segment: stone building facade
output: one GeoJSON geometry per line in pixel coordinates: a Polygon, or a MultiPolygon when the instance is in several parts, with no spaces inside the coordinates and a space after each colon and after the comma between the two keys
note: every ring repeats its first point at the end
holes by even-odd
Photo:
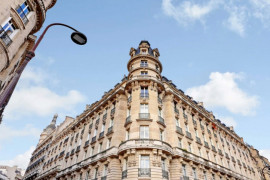
{"type": "Polygon", "coordinates": [[[22,175],[22,169],[17,167],[18,166],[12,166],[12,167],[10,166],[0,165],[0,180],[22,180],[23,176],[22,175]]]}
{"type": "Polygon", "coordinates": [[[123,78],[114,88],[105,93],[101,99],[91,105],[87,105],[85,110],[74,119],[67,117],[63,123],[55,127],[56,115],[51,123],[44,131],[31,159],[24,177],[25,180],[33,179],[46,180],[58,179],[63,180],[107,180],[118,180],[122,179],[133,180],[160,180],[164,179],[177,180],[237,180],[257,180],[261,178],[257,168],[256,163],[243,139],[236,134],[232,127],[228,127],[219,120],[210,112],[205,109],[202,103],[195,101],[178,88],[169,80],[161,75],[163,67],[159,59],[160,55],[158,49],[152,49],[148,41],[141,41],[137,49],[132,48],[129,53],[131,57],[127,64],[128,76],[123,78]]]}
{"type": "MultiPolygon", "coordinates": [[[[36,38],[35,33],[40,30],[41,27],[45,20],[47,10],[54,6],[57,0],[2,0],[0,8],[0,96],[13,77],[16,70],[24,60],[27,51],[32,49],[34,45],[36,38]]],[[[4,109],[4,107],[0,107],[0,117],[4,109]]],[[[0,121],[1,124],[1,118],[0,121]]]]}

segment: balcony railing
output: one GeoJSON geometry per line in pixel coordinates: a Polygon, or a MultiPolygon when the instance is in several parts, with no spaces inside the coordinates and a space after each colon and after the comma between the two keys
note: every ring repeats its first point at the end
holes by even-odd
{"type": "Polygon", "coordinates": [[[99,138],[105,137],[104,136],[104,131],[99,134],[99,138]]]}
{"type": "Polygon", "coordinates": [[[128,97],[128,103],[130,103],[132,99],[132,96],[128,97]]]}
{"type": "Polygon", "coordinates": [[[106,180],[107,178],[107,176],[103,176],[102,178],[101,176],[101,180],[106,180]]]}
{"type": "Polygon", "coordinates": [[[162,170],[162,178],[167,179],[169,179],[168,171],[164,170],[162,170]]]}
{"type": "Polygon", "coordinates": [[[183,180],[189,180],[189,177],[185,176],[184,176],[180,179],[183,180]]]}
{"type": "Polygon", "coordinates": [[[187,138],[192,139],[193,139],[191,133],[187,131],[186,130],[186,134],[187,138]]]}
{"type": "Polygon", "coordinates": [[[96,125],[99,124],[100,119],[97,119],[96,121],[96,125]]]}
{"type": "Polygon", "coordinates": [[[70,157],[69,156],[69,152],[68,151],[65,157],[66,158],[70,157]]]}
{"type": "Polygon", "coordinates": [[[127,170],[123,170],[125,171],[122,171],[122,179],[128,178],[127,177],[127,170]]]}
{"type": "Polygon", "coordinates": [[[201,141],[202,140],[198,137],[196,137],[196,141],[197,143],[202,144],[201,141]]]}
{"type": "Polygon", "coordinates": [[[64,151],[62,151],[59,155],[59,157],[62,157],[64,155],[64,151]]]}
{"type": "Polygon", "coordinates": [[[96,136],[94,136],[93,138],[92,136],[92,140],[91,143],[94,143],[96,140],[96,136]]]}
{"type": "Polygon", "coordinates": [[[138,177],[151,177],[151,168],[138,168],[138,177]]]}
{"type": "Polygon", "coordinates": [[[176,108],[174,108],[175,113],[179,114],[179,110],[176,108]]]}
{"type": "Polygon", "coordinates": [[[112,126],[108,128],[107,134],[109,134],[113,132],[113,126],[112,126]]]}
{"type": "Polygon", "coordinates": [[[158,119],[160,119],[158,121],[163,124],[165,124],[164,120],[160,115],[158,119]]]}
{"type": "Polygon", "coordinates": [[[89,130],[91,130],[93,125],[92,122],[89,126],[89,130]]]}
{"type": "Polygon", "coordinates": [[[107,119],[107,113],[103,115],[103,120],[107,119]]]}
{"type": "Polygon", "coordinates": [[[139,118],[142,119],[149,119],[150,117],[150,113],[139,113],[139,118]]]}
{"type": "Polygon", "coordinates": [[[217,152],[216,148],[214,148],[216,147],[212,145],[212,150],[215,152],[217,152]]]}
{"type": "Polygon", "coordinates": [[[72,149],[71,153],[70,154],[71,157],[74,153],[75,151],[75,149],[72,149]]]}
{"type": "Polygon", "coordinates": [[[85,143],[84,147],[85,147],[89,146],[89,141],[88,139],[85,143]]]}
{"type": "Polygon", "coordinates": [[[141,93],[140,96],[142,98],[149,98],[149,94],[147,93],[141,93]]]}
{"type": "Polygon", "coordinates": [[[182,128],[178,126],[176,126],[176,132],[183,135],[182,128]]]}
{"type": "Polygon", "coordinates": [[[210,148],[208,142],[204,141],[204,143],[205,147],[210,148]]]}
{"type": "Polygon", "coordinates": [[[1,25],[0,28],[0,38],[2,39],[6,46],[9,46],[12,42],[11,38],[9,36],[6,32],[2,27],[1,25]]]}

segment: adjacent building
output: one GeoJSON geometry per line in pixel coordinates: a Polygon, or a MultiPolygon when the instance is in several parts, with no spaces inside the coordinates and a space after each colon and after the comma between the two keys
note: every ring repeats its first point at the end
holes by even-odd
{"type": "Polygon", "coordinates": [[[12,166],[10,166],[0,165],[0,180],[22,180],[23,176],[22,175],[22,169],[17,167],[17,166],[10,167],[12,166]]]}
{"type": "Polygon", "coordinates": [[[164,179],[177,180],[211,180],[215,179],[222,180],[260,180],[261,176],[256,165],[256,161],[242,138],[237,135],[232,127],[228,127],[215,117],[212,112],[207,111],[201,102],[197,102],[188,96],[171,81],[161,75],[163,67],[159,58],[160,54],[158,49],[152,49],[148,41],[141,41],[138,48],[131,48],[129,53],[131,57],[127,64],[129,74],[111,89],[103,95],[101,99],[91,105],[87,105],[85,110],[75,118],[67,117],[60,125],[56,126],[57,115],[55,115],[50,125],[41,133],[39,142],[33,153],[24,177],[25,180],[35,179],[44,180],[76,180],[80,179],[87,180],[118,180],[122,179],[133,180],[160,180],[164,179]]]}
{"type": "MultiPolygon", "coordinates": [[[[47,10],[54,6],[57,0],[2,0],[0,8],[0,72],[0,95],[2,94],[4,89],[6,88],[13,77],[16,70],[24,60],[27,51],[32,49],[34,45],[36,38],[37,37],[33,35],[38,31],[39,31],[45,20],[47,10]]],[[[0,107],[0,115],[1,117],[0,122],[1,124],[2,114],[5,107],[0,107]]]]}

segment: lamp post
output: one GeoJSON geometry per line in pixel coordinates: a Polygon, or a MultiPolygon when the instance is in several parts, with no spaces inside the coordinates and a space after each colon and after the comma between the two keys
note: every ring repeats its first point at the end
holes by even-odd
{"type": "Polygon", "coordinates": [[[262,178],[263,176],[264,180],[266,179],[265,176],[264,171],[266,168],[269,172],[270,170],[270,166],[268,165],[267,165],[262,169],[261,174],[262,172],[262,178]]]}
{"type": "Polygon", "coordinates": [[[59,23],[55,23],[48,25],[43,32],[32,49],[26,53],[26,55],[25,59],[17,70],[16,70],[14,75],[12,79],[6,88],[0,96],[0,123],[1,125],[2,118],[2,114],[16,86],[23,71],[28,63],[35,55],[35,51],[38,46],[49,28],[53,26],[59,25],[60,26],[64,26],[73,30],[74,31],[71,35],[71,38],[73,42],[79,45],[83,45],[87,43],[87,37],[82,33],[78,31],[74,28],[65,24],[59,23]]]}

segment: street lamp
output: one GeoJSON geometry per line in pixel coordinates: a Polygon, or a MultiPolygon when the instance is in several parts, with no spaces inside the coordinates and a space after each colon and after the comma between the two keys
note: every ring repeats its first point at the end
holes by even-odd
{"type": "Polygon", "coordinates": [[[267,165],[262,169],[261,174],[262,172],[262,176],[265,180],[266,179],[265,176],[264,171],[266,168],[269,172],[270,170],[270,166],[268,165],[267,165]]]}
{"type": "Polygon", "coordinates": [[[55,23],[48,25],[40,36],[32,49],[26,53],[26,57],[19,68],[15,71],[13,78],[0,96],[0,123],[1,125],[2,118],[2,114],[16,86],[23,71],[28,63],[35,55],[35,51],[38,46],[49,28],[56,25],[63,26],[64,26],[73,30],[74,31],[71,35],[71,38],[73,42],[79,45],[83,45],[87,43],[87,37],[82,33],[78,31],[74,28],[65,24],[59,23],[55,23]]]}

